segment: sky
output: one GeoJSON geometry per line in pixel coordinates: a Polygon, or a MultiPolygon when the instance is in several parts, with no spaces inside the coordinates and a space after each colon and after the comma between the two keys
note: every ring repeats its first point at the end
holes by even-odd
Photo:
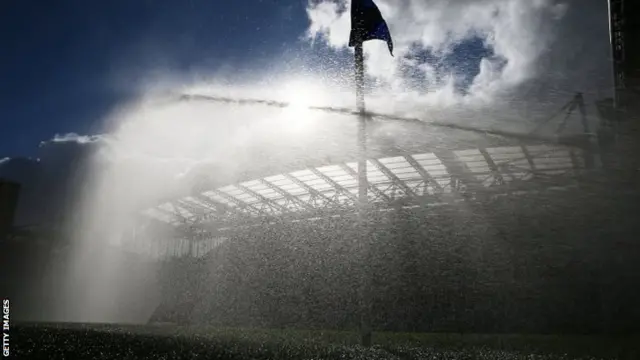
{"type": "MultiPolygon", "coordinates": [[[[36,156],[38,142],[53,138],[55,134],[95,134],[104,132],[103,120],[116,108],[139,97],[149,83],[173,81],[183,84],[214,76],[227,82],[249,84],[280,73],[307,71],[316,74],[334,70],[349,78],[350,55],[346,49],[349,23],[346,0],[286,0],[249,0],[241,2],[193,0],[123,1],[93,2],[66,0],[54,2],[32,0],[28,1],[3,1],[0,5],[0,37],[4,54],[0,59],[0,115],[2,130],[0,134],[0,157],[36,156]]],[[[378,0],[378,4],[391,29],[397,51],[393,59],[381,51],[383,44],[371,44],[366,47],[368,72],[380,92],[393,92],[401,105],[390,108],[423,106],[435,102],[451,106],[460,102],[460,94],[491,101],[501,92],[510,91],[541,75],[539,69],[553,46],[560,47],[572,40],[557,37],[578,25],[588,30],[595,29],[588,22],[600,21],[598,29],[602,30],[607,20],[593,15],[605,15],[606,7],[596,0],[584,1],[526,0],[457,0],[448,2],[436,0],[378,0]]],[[[576,51],[564,48],[564,53],[575,57],[576,51]]],[[[604,39],[601,33],[591,41],[604,39]]]]}
{"type": "MultiPolygon", "coordinates": [[[[0,66],[0,176],[23,183],[37,208],[44,194],[57,192],[43,185],[68,183],[77,160],[90,152],[119,165],[99,172],[105,176],[91,186],[105,188],[107,198],[129,199],[155,188],[155,195],[167,193],[168,183],[211,166],[238,174],[257,163],[272,165],[303,164],[304,156],[333,158],[351,152],[356,128],[340,117],[327,118],[303,110],[306,105],[354,107],[352,50],[347,47],[349,32],[348,0],[249,0],[238,2],[199,0],[114,1],[96,2],[62,0],[54,3],[34,0],[0,2],[0,41],[3,45],[0,66]],[[298,105],[286,110],[250,106],[186,104],[159,105],[165,92],[282,100],[298,105]]],[[[390,29],[395,45],[393,58],[382,40],[364,44],[368,110],[442,121],[477,127],[526,132],[571,100],[577,90],[591,103],[611,93],[606,0],[376,0],[390,29]]],[[[431,133],[426,136],[390,127],[376,130],[387,141],[441,141],[431,133]]]]}
{"type": "Polygon", "coordinates": [[[50,139],[56,133],[94,133],[100,130],[99,120],[116,105],[136,96],[138,81],[157,71],[169,70],[195,77],[201,69],[210,70],[232,63],[234,68],[246,71],[264,66],[264,62],[288,48],[295,48],[307,24],[304,9],[306,2],[293,0],[287,3],[255,0],[243,3],[216,1],[123,1],[93,2],[64,0],[53,3],[46,1],[3,1],[0,5],[0,40],[3,45],[3,55],[0,59],[1,96],[0,105],[3,132],[0,136],[0,155],[31,155],[40,141],[50,139]]]}

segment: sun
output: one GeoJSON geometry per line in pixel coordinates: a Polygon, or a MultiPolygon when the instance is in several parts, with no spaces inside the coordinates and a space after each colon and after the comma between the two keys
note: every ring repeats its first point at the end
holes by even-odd
{"type": "Polygon", "coordinates": [[[280,117],[281,125],[285,130],[296,133],[308,130],[313,124],[318,114],[311,108],[313,101],[320,94],[311,87],[301,83],[287,85],[284,92],[284,99],[287,105],[283,110],[280,117]]]}
{"type": "Polygon", "coordinates": [[[312,95],[310,89],[302,87],[299,87],[289,90],[287,95],[289,107],[293,109],[304,109],[308,110],[312,103],[312,95]]]}

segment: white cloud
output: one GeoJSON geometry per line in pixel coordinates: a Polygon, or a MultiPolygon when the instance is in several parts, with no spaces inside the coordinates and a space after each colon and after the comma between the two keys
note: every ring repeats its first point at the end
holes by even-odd
{"type": "MultiPolygon", "coordinates": [[[[389,25],[395,44],[395,58],[389,57],[384,43],[374,41],[365,45],[367,74],[378,79],[396,94],[406,92],[407,79],[398,71],[404,57],[419,49],[429,50],[440,59],[451,52],[455,45],[473,37],[482,38],[485,44],[493,49],[494,56],[482,60],[479,73],[472,82],[469,95],[484,100],[490,100],[536,76],[535,63],[547,50],[554,38],[554,24],[564,16],[567,6],[554,0],[458,0],[454,1],[436,0],[377,0],[377,4],[389,25]],[[506,65],[499,68],[497,59],[506,65]]],[[[333,48],[339,49],[347,46],[350,23],[347,0],[322,0],[310,2],[307,11],[310,22],[308,33],[309,38],[324,41],[333,48]]],[[[434,74],[433,69],[415,64],[415,69],[423,72],[427,82],[436,84],[423,99],[430,103],[447,104],[463,101],[461,95],[450,90],[451,82],[435,82],[433,78],[440,74],[434,74]]]]}
{"type": "Polygon", "coordinates": [[[95,135],[89,136],[85,135],[81,135],[74,133],[69,133],[65,134],[57,134],[49,141],[58,143],[65,142],[73,142],[81,144],[85,144],[95,142],[101,139],[101,135],[95,135]]]}

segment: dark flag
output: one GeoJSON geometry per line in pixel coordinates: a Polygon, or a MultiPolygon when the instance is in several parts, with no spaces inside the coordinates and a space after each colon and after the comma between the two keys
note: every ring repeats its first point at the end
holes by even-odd
{"type": "Polygon", "coordinates": [[[393,57],[393,44],[389,29],[378,8],[372,0],[352,0],[351,7],[351,31],[350,35],[349,46],[353,48],[356,44],[375,39],[386,41],[390,52],[393,57]]]}

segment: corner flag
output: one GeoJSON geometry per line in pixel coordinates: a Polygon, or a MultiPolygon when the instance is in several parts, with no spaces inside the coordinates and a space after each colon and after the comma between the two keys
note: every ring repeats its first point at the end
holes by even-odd
{"type": "Polygon", "coordinates": [[[393,56],[393,44],[389,29],[378,8],[372,0],[352,0],[351,7],[351,30],[349,42],[349,46],[353,48],[356,44],[375,39],[386,41],[392,56],[393,56]]]}

